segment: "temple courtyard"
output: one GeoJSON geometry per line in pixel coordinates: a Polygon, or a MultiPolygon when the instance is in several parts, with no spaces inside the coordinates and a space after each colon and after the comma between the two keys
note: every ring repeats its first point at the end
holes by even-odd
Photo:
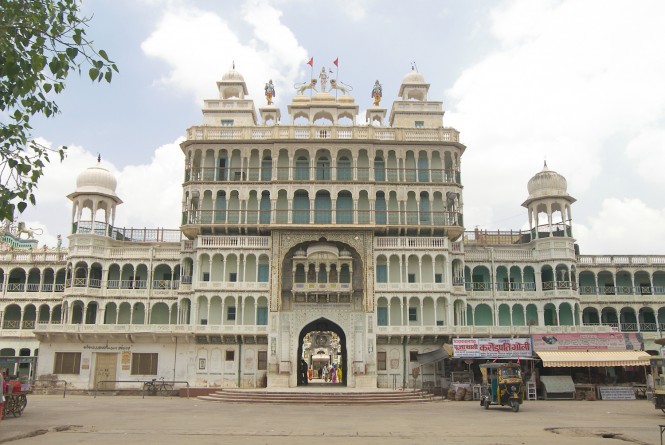
{"type": "Polygon", "coordinates": [[[624,401],[526,401],[517,414],[506,408],[493,406],[488,410],[482,409],[477,401],[459,402],[439,401],[412,404],[336,406],[323,403],[306,405],[231,404],[208,402],[195,398],[122,396],[57,396],[31,395],[22,417],[4,419],[0,425],[0,443],[66,445],[82,443],[101,445],[156,444],[165,445],[185,443],[195,445],[220,444],[258,445],[341,444],[347,445],[366,444],[553,444],[660,444],[659,425],[665,423],[665,415],[646,400],[624,401]]]}

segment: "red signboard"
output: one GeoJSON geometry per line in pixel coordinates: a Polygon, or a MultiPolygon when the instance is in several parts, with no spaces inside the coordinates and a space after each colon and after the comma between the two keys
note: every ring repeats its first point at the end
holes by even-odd
{"type": "Polygon", "coordinates": [[[579,334],[554,334],[536,335],[532,336],[533,348],[536,351],[545,351],[550,350],[554,351],[577,350],[640,350],[642,347],[641,337],[634,333],[581,333],[579,334]]]}

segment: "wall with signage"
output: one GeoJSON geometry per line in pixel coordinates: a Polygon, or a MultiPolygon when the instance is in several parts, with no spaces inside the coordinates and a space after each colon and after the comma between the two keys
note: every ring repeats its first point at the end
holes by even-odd
{"type": "Polygon", "coordinates": [[[478,338],[468,339],[453,339],[453,358],[476,358],[483,359],[506,358],[528,358],[532,357],[532,346],[530,338],[478,338]]]}

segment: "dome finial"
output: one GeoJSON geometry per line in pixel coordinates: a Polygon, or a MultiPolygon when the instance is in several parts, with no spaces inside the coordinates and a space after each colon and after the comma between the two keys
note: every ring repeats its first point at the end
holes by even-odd
{"type": "Polygon", "coordinates": [[[102,154],[98,153],[97,162],[100,163],[101,163],[101,155],[102,154]]]}

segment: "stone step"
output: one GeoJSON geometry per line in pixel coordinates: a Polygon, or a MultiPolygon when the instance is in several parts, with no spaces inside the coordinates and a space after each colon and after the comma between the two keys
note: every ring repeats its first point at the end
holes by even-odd
{"type": "Polygon", "coordinates": [[[226,389],[217,391],[206,396],[198,396],[199,399],[212,402],[239,403],[267,403],[332,404],[386,404],[409,403],[422,403],[431,401],[432,397],[429,393],[421,391],[365,391],[359,392],[351,391],[266,391],[232,389],[226,389]]]}

